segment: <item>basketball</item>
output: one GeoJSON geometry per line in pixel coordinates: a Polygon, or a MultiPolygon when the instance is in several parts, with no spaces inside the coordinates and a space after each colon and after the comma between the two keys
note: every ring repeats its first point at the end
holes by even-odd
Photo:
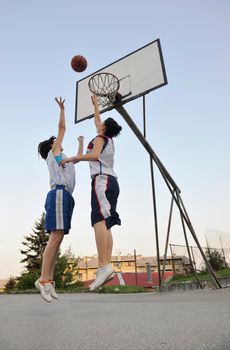
{"type": "Polygon", "coordinates": [[[71,66],[74,71],[79,72],[83,72],[87,67],[87,61],[85,57],[81,55],[77,55],[73,57],[71,61],[71,66]]]}

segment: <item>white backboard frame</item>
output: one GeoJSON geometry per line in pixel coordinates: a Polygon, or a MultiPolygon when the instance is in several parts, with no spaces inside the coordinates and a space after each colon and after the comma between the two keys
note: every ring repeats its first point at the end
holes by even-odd
{"type": "MultiPolygon", "coordinates": [[[[109,65],[76,82],[76,94],[75,117],[75,124],[89,118],[93,117],[94,109],[91,100],[91,94],[88,87],[88,80],[95,74],[101,72],[113,73],[120,81],[120,87],[119,92],[122,96],[122,105],[130,101],[146,94],[167,84],[167,80],[161,47],[159,38],[154,41],[127,55],[121,58],[109,65]]],[[[115,107],[111,104],[107,106],[99,106],[100,114],[101,114],[114,108],[115,107]]]]}

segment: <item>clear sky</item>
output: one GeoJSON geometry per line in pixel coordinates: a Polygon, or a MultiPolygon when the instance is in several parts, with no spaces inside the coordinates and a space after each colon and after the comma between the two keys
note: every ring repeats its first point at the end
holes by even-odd
{"type": "MultiPolygon", "coordinates": [[[[74,125],[76,81],[158,38],[160,39],[168,81],[167,85],[146,96],[147,130],[147,139],[181,190],[181,196],[201,244],[205,244],[205,235],[212,238],[221,232],[225,233],[226,246],[230,247],[230,164],[229,159],[230,141],[229,100],[230,71],[229,67],[230,57],[230,4],[228,0],[159,1],[153,0],[108,2],[104,0],[79,2],[74,0],[60,1],[1,0],[0,25],[0,67],[1,135],[0,140],[1,154],[0,209],[1,217],[0,240],[0,279],[21,273],[23,267],[19,262],[22,257],[19,251],[24,236],[30,233],[35,221],[41,216],[46,195],[49,189],[48,172],[45,162],[37,156],[37,143],[56,133],[59,114],[54,98],[59,95],[66,99],[67,134],[63,144],[66,155],[75,154],[77,135],[84,135],[86,144],[95,134],[93,119],[74,125]],[[75,73],[70,66],[71,57],[81,53],[88,59],[88,68],[83,74],[75,73]]],[[[114,254],[119,249],[124,254],[133,252],[134,248],[140,254],[152,256],[156,253],[152,204],[149,156],[119,114],[111,112],[102,117],[114,116],[123,127],[122,135],[115,141],[116,147],[115,169],[118,174],[121,191],[118,208],[123,226],[114,228],[114,254]]],[[[70,235],[63,241],[62,252],[70,246],[76,256],[96,254],[93,230],[90,225],[90,176],[87,162],[76,165],[77,183],[74,195],[76,203],[70,235]]],[[[169,193],[156,170],[156,184],[161,254],[163,254],[170,199],[169,193]]],[[[126,105],[128,112],[142,130],[142,101],[140,99],[126,105]]],[[[176,219],[170,238],[170,243],[185,244],[176,219]]]]}

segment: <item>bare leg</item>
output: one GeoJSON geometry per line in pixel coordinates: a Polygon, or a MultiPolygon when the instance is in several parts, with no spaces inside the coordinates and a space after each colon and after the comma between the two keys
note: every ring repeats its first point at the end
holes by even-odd
{"type": "Polygon", "coordinates": [[[111,280],[114,276],[113,270],[111,266],[110,266],[112,250],[113,243],[111,231],[107,229],[105,221],[104,220],[100,222],[99,222],[94,225],[96,243],[97,247],[98,255],[98,268],[95,281],[90,285],[90,291],[94,291],[107,282],[111,280]]]}
{"type": "Polygon", "coordinates": [[[108,230],[108,240],[107,255],[107,260],[109,264],[111,261],[112,252],[113,246],[113,239],[112,235],[111,230],[108,230]]]}
{"type": "Polygon", "coordinates": [[[97,247],[98,255],[98,266],[99,268],[107,265],[110,263],[110,260],[108,260],[108,254],[109,239],[109,235],[104,219],[103,221],[99,222],[94,225],[95,234],[95,238],[97,247]]]}
{"type": "Polygon", "coordinates": [[[60,242],[58,249],[57,247],[56,255],[54,259],[54,262],[51,267],[50,276],[51,276],[50,280],[53,281],[54,279],[54,272],[55,266],[57,259],[59,251],[60,245],[61,244],[60,242]]]}
{"type": "Polygon", "coordinates": [[[54,268],[59,248],[61,243],[63,239],[64,233],[63,231],[53,231],[55,232],[51,232],[48,242],[43,255],[42,269],[41,274],[40,281],[46,281],[53,280],[53,276],[54,268]]]}

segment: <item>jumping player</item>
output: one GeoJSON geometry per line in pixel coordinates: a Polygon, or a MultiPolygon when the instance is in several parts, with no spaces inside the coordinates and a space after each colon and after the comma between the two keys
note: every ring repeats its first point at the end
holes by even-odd
{"type": "Polygon", "coordinates": [[[114,151],[115,153],[113,138],[117,136],[122,129],[113,118],[108,118],[102,124],[100,116],[97,99],[94,94],[91,99],[94,106],[94,121],[98,135],[89,144],[86,154],[65,159],[61,162],[62,166],[69,162],[76,163],[80,161],[88,161],[90,166],[90,173],[92,181],[91,200],[91,222],[95,232],[95,237],[98,254],[98,267],[95,280],[90,286],[90,292],[95,290],[114,277],[114,271],[110,265],[112,252],[113,242],[111,227],[114,225],[120,225],[121,223],[118,213],[116,211],[117,201],[119,194],[119,187],[116,174],[113,169],[114,163],[114,151]]]}
{"type": "MultiPolygon", "coordinates": [[[[66,130],[65,119],[65,113],[64,100],[60,97],[59,99],[55,98],[56,101],[60,109],[60,114],[58,128],[58,133],[57,137],[52,136],[51,138],[38,144],[38,151],[42,158],[46,160],[50,178],[50,184],[51,190],[48,192],[45,204],[46,213],[45,222],[45,230],[50,233],[49,239],[44,252],[40,277],[35,283],[36,288],[38,289],[43,299],[48,302],[52,302],[52,298],[59,299],[55,291],[55,283],[53,279],[55,263],[58,255],[59,248],[65,234],[68,234],[71,227],[71,219],[75,203],[72,195],[75,185],[75,173],[74,164],[70,162],[64,169],[60,165],[61,160],[66,158],[63,152],[62,144],[66,130]]],[[[79,137],[78,155],[83,154],[83,137],[79,137]]]]}

